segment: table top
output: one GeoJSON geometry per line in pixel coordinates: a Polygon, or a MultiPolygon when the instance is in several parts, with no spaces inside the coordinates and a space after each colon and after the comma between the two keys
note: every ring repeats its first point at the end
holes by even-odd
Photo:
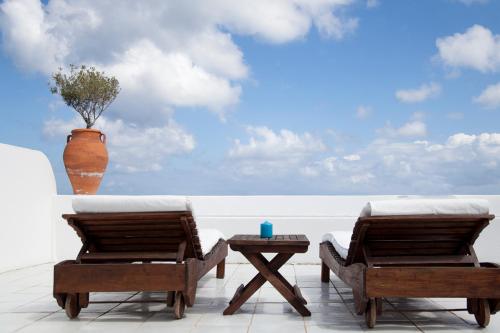
{"type": "Polygon", "coordinates": [[[231,245],[254,246],[291,246],[289,245],[298,246],[309,246],[310,243],[306,236],[302,234],[292,234],[288,235],[275,235],[270,238],[261,238],[260,235],[235,235],[226,242],[231,245]]]}

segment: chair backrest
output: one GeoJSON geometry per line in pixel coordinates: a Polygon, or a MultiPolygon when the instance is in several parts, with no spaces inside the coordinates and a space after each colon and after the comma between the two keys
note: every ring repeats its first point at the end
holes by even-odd
{"type": "Polygon", "coordinates": [[[189,258],[203,259],[197,228],[192,213],[188,211],[179,211],[177,212],[141,212],[119,213],[88,213],[68,214],[63,216],[75,230],[82,241],[83,246],[78,258],[106,258],[119,258],[123,261],[131,261],[149,258],[165,261],[176,260],[176,255],[181,243],[186,242],[185,252],[182,259],[189,258]],[[113,253],[115,257],[104,255],[113,253]]]}
{"type": "Polygon", "coordinates": [[[472,246],[482,230],[494,219],[494,215],[418,215],[359,217],[355,226],[345,264],[351,264],[359,262],[374,266],[397,265],[474,265],[478,263],[472,246]]]}

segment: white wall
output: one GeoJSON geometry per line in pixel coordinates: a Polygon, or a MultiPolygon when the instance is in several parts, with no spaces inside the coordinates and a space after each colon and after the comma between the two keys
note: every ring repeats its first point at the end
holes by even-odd
{"type": "MultiPolygon", "coordinates": [[[[308,253],[295,255],[290,261],[304,263],[319,263],[318,252],[318,246],[323,233],[333,230],[351,230],[361,209],[367,201],[374,200],[397,198],[399,196],[192,196],[192,200],[199,227],[207,227],[220,229],[228,237],[234,234],[243,233],[259,233],[259,224],[266,219],[274,224],[274,234],[285,233],[305,233],[311,242],[308,253]]],[[[75,233],[59,215],[71,212],[71,196],[57,196],[55,205],[59,211],[55,213],[56,255],[57,260],[74,258],[79,250],[80,242],[75,233]]],[[[500,221],[494,220],[481,235],[476,244],[476,250],[480,260],[500,262],[500,221]]],[[[491,212],[500,216],[500,196],[465,196],[473,198],[483,198],[490,201],[491,212]]],[[[245,262],[244,258],[238,253],[230,251],[228,262],[245,262]]]]}
{"type": "MultiPolygon", "coordinates": [[[[76,234],[60,216],[64,213],[72,213],[71,202],[72,196],[57,196],[55,180],[51,166],[45,155],[40,152],[8,145],[0,144],[0,228],[0,272],[41,263],[75,258],[81,244],[76,234]]],[[[351,230],[361,209],[366,202],[372,200],[397,198],[397,196],[195,196],[191,197],[199,226],[221,229],[227,237],[240,233],[259,233],[259,223],[266,219],[274,223],[274,233],[305,233],[312,242],[308,253],[296,255],[293,262],[318,263],[318,245],[323,233],[332,230],[351,230]]],[[[482,233],[476,244],[477,253],[481,260],[500,262],[500,222],[495,221],[482,233]]],[[[469,196],[476,198],[484,198],[490,201],[491,213],[500,216],[500,195],[495,196],[469,196]]],[[[241,255],[230,251],[228,262],[245,262],[241,255]]]]}
{"type": "Polygon", "coordinates": [[[53,257],[53,228],[53,199],[56,194],[56,185],[54,175],[50,163],[45,155],[38,151],[13,146],[0,143],[0,228],[0,272],[18,268],[52,261],[53,257]]]}

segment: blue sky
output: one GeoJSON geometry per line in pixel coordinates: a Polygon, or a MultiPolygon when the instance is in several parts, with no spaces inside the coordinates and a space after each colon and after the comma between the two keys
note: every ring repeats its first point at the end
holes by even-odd
{"type": "Polygon", "coordinates": [[[34,0],[0,1],[0,30],[2,38],[0,57],[0,108],[4,121],[0,123],[0,142],[42,150],[54,165],[59,193],[71,193],[62,161],[66,133],[80,125],[74,113],[47,90],[50,73],[60,66],[89,63],[119,78],[123,91],[98,125],[109,137],[110,164],[99,193],[144,194],[484,194],[499,194],[500,132],[500,1],[473,0],[379,1],[349,0],[287,1],[271,3],[267,1],[227,1],[115,2],[111,16],[108,2],[54,0],[42,3],[34,0]]]}

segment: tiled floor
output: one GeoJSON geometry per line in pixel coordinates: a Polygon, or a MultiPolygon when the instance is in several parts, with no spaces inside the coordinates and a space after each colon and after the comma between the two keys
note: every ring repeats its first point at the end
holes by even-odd
{"type": "MultiPolygon", "coordinates": [[[[223,316],[222,312],[237,287],[242,283],[246,283],[256,272],[251,265],[226,265],[226,279],[217,280],[213,271],[200,281],[195,306],[186,310],[183,320],[174,320],[171,308],[159,303],[141,303],[91,304],[81,312],[78,319],[69,320],[52,297],[52,265],[43,265],[0,274],[0,332],[105,332],[109,333],[144,332],[198,332],[209,333],[270,332],[277,333],[314,332],[356,332],[369,331],[365,325],[363,317],[353,314],[352,295],[348,288],[332,274],[332,281],[328,284],[320,283],[320,265],[285,265],[280,272],[290,281],[298,283],[312,313],[310,318],[300,317],[268,283],[233,316],[223,316]]],[[[376,328],[370,331],[405,332],[500,332],[500,316],[493,316],[489,327],[480,331],[473,317],[465,312],[400,312],[401,309],[422,309],[464,308],[464,300],[446,299],[391,299],[384,302],[384,309],[389,310],[379,317],[376,328]]],[[[160,294],[111,293],[107,294],[91,294],[91,300],[129,300],[165,296],[160,294]]]]}

